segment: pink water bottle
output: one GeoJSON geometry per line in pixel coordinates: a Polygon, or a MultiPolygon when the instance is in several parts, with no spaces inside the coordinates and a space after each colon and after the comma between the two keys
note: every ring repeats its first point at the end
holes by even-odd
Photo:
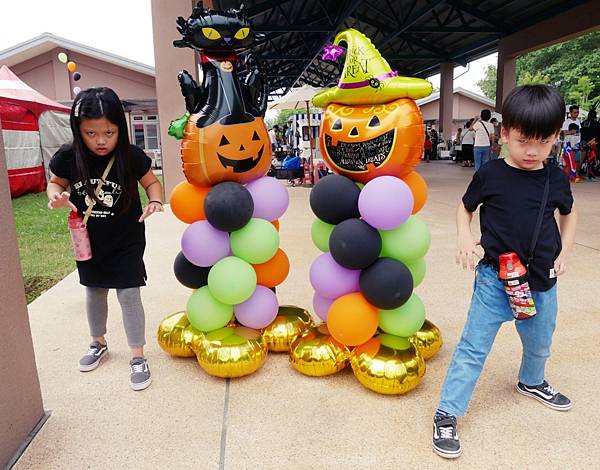
{"type": "Polygon", "coordinates": [[[72,210],[69,214],[68,221],[68,225],[71,237],[75,259],[78,261],[85,261],[92,258],[91,246],[88,232],[86,227],[83,223],[83,217],[77,212],[72,210]]]}

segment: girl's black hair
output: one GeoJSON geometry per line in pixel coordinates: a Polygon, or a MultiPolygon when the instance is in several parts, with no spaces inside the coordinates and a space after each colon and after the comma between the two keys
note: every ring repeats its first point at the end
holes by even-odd
{"type": "Polygon", "coordinates": [[[118,127],[118,141],[113,153],[115,160],[113,165],[116,169],[118,182],[122,189],[122,211],[127,210],[138,196],[135,164],[131,152],[127,124],[122,104],[119,98],[112,89],[103,87],[85,89],[77,95],[72,106],[70,116],[70,124],[73,135],[73,149],[78,177],[83,181],[87,195],[98,203],[103,204],[95,194],[95,185],[90,184],[90,178],[100,178],[102,174],[91,174],[89,162],[90,158],[101,158],[94,156],[91,150],[86,147],[81,135],[80,124],[83,119],[96,119],[104,117],[118,127]]]}
{"type": "Polygon", "coordinates": [[[546,85],[526,85],[514,88],[505,99],[502,110],[502,125],[506,130],[515,129],[528,138],[537,139],[550,137],[556,134],[562,127],[565,111],[565,102],[556,88],[546,85]]]}
{"type": "Polygon", "coordinates": [[[488,109],[485,109],[481,110],[480,116],[483,121],[489,121],[491,117],[491,111],[488,109]]]}

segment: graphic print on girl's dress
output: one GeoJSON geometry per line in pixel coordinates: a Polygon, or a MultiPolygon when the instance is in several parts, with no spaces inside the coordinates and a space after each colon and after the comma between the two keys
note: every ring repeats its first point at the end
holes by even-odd
{"type": "MultiPolygon", "coordinates": [[[[105,206],[99,205],[88,196],[85,190],[84,182],[82,181],[75,183],[73,187],[79,197],[85,198],[85,202],[86,206],[93,202],[95,207],[98,206],[98,208],[93,209],[90,217],[101,218],[113,217],[115,213],[114,209],[122,193],[122,186],[116,183],[106,179],[98,194],[98,198],[105,206]]],[[[92,178],[90,181],[93,188],[97,186],[100,181],[98,178],[92,178]]]]}

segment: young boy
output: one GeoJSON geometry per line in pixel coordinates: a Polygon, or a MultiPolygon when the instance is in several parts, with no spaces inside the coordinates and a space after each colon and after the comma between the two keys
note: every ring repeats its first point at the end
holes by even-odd
{"type": "Polygon", "coordinates": [[[474,292],[465,326],[449,367],[433,423],[433,448],[441,457],[454,458],[461,456],[461,448],[457,432],[456,417],[464,415],[486,358],[502,323],[514,319],[502,282],[498,278],[498,258],[505,252],[516,252],[524,265],[533,256],[528,268],[529,281],[537,312],[532,318],[514,322],[524,348],[516,391],[556,410],[568,410],[573,405],[568,398],[554,390],[545,380],[544,369],[548,358],[557,315],[556,277],[566,271],[567,259],[573,243],[577,217],[567,176],[557,166],[543,165],[560,131],[565,107],[563,100],[555,89],[544,85],[529,85],[515,88],[506,99],[502,112],[503,118],[501,136],[509,150],[506,159],[493,160],[476,172],[457,210],[458,247],[457,264],[474,269],[478,256],[476,250],[478,243],[469,229],[473,213],[480,204],[481,244],[485,253],[476,270],[474,292]],[[533,253],[529,253],[542,202],[547,176],[549,180],[549,191],[538,239],[533,253]],[[559,231],[554,218],[555,209],[559,210],[559,231]]]}

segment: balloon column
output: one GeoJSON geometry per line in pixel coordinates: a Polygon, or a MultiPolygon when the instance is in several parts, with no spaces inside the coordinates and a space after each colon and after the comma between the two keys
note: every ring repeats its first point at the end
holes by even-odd
{"type": "MultiPolygon", "coordinates": [[[[73,61],[69,61],[68,56],[65,52],[61,52],[57,54],[58,60],[62,63],[66,64],[67,70],[72,74],[72,78],[75,82],[79,81],[82,77],[81,73],[76,71],[78,65],[73,61]]],[[[74,95],[77,95],[81,90],[80,86],[75,86],[72,90],[74,95]]]]}
{"type": "MultiPolygon", "coordinates": [[[[348,29],[336,35],[333,47],[347,43],[345,65],[338,85],[316,95],[312,103],[325,109],[321,128],[320,143],[323,157],[335,174],[321,179],[310,194],[310,205],[316,217],[311,230],[314,243],[324,253],[314,260],[310,270],[310,281],[314,289],[314,308],[319,317],[326,323],[329,334],[339,347],[348,348],[351,365],[356,376],[363,385],[377,392],[389,394],[405,393],[416,386],[425,372],[425,365],[418,347],[428,342],[410,340],[422,327],[425,321],[425,307],[413,289],[423,281],[425,274],[425,255],[431,242],[427,226],[417,215],[427,199],[427,187],[422,177],[414,171],[422,155],[424,135],[422,116],[414,100],[431,94],[431,84],[425,80],[397,76],[368,38],[356,30],[348,29]]],[[[296,362],[294,351],[306,351],[306,344],[315,340],[309,335],[296,341],[291,356],[292,365],[296,362]]],[[[432,352],[436,347],[430,344],[427,351],[432,352]]]]}
{"type": "Polygon", "coordinates": [[[181,157],[186,180],[174,188],[170,200],[173,214],[188,225],[181,238],[181,250],[174,262],[175,275],[182,284],[194,290],[187,303],[185,314],[167,317],[159,328],[158,341],[167,352],[180,356],[195,354],[201,367],[211,375],[223,377],[237,377],[254,372],[264,363],[269,345],[274,349],[280,348],[303,331],[310,323],[307,312],[293,307],[280,307],[274,290],[288,275],[289,261],[284,251],[279,248],[278,220],[286,211],[289,201],[287,190],[276,179],[265,176],[271,161],[271,145],[263,119],[266,106],[266,90],[248,50],[256,38],[243,12],[237,10],[217,11],[203,9],[199,3],[187,20],[180,17],[177,21],[182,39],[173,42],[176,47],[189,47],[200,52],[204,82],[199,86],[185,70],[178,76],[187,111],[184,116],[172,122],[169,133],[182,139],[181,157]],[[274,327],[266,337],[261,331],[277,319],[277,325],[297,325],[296,336],[281,338],[291,333],[274,327]],[[239,54],[245,51],[245,64],[240,64],[239,54]]]}

